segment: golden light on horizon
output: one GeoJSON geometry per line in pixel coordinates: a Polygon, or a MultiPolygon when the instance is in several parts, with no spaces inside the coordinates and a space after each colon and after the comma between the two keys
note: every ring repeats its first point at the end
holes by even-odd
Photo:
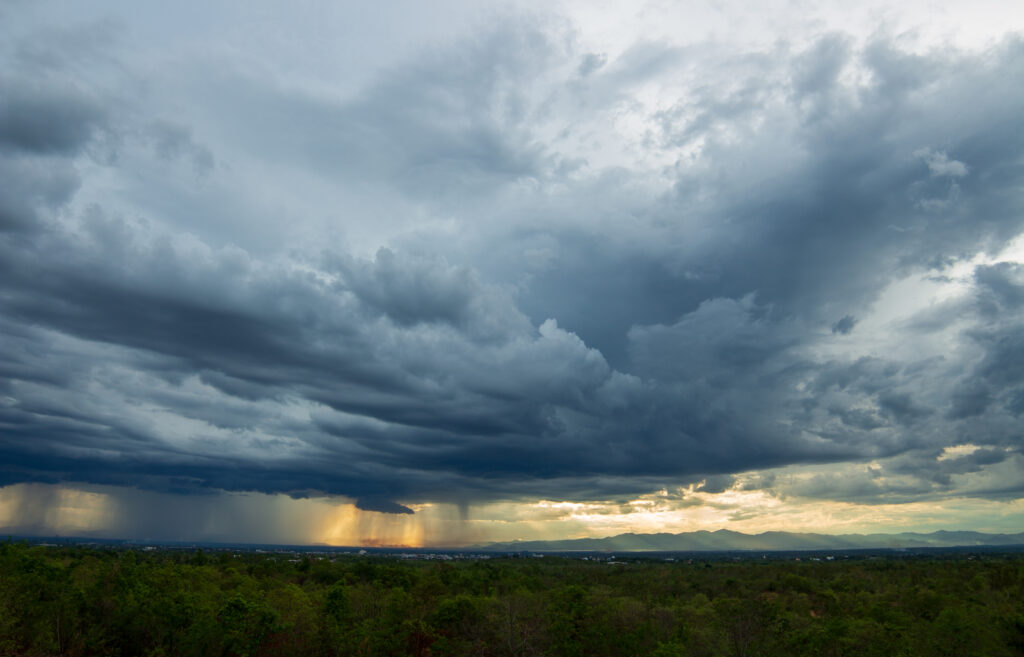
{"type": "Polygon", "coordinates": [[[24,483],[0,488],[0,527],[31,527],[39,531],[61,533],[92,532],[113,526],[117,513],[115,500],[109,494],[42,484],[24,483]]]}
{"type": "MultiPolygon", "coordinates": [[[[752,534],[770,531],[828,533],[882,533],[955,529],[1015,533],[1024,523],[1024,500],[999,501],[968,497],[901,503],[861,503],[782,495],[770,490],[743,490],[749,480],[741,475],[731,488],[709,494],[694,485],[656,491],[630,499],[613,501],[539,500],[496,501],[461,508],[453,504],[408,504],[415,514],[390,514],[358,509],[350,498],[296,498],[280,495],[229,493],[201,499],[206,507],[193,514],[195,498],[111,487],[89,489],[43,484],[17,484],[0,489],[0,531],[40,535],[49,534],[141,538],[390,547],[458,547],[495,542],[607,537],[623,533],[672,533],[725,529],[752,534]],[[152,515],[167,508],[167,534],[138,534],[139,514],[152,515]]],[[[808,481],[802,471],[786,473],[794,482],[808,481]]]]}
{"type": "Polygon", "coordinates": [[[408,547],[413,548],[424,547],[426,535],[423,516],[419,513],[411,514],[390,514],[360,510],[352,503],[337,504],[327,519],[325,527],[321,528],[315,542],[329,545],[342,546],[347,545],[373,547],[408,547]]]}

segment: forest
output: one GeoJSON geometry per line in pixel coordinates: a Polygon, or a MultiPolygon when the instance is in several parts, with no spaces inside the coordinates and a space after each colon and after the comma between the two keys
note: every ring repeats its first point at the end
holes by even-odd
{"type": "Polygon", "coordinates": [[[449,561],[405,560],[368,555],[327,556],[220,551],[29,545],[9,540],[0,544],[0,656],[230,657],[456,655],[531,656],[828,656],[1024,655],[1024,557],[1019,553],[898,558],[665,560],[631,559],[621,564],[549,555],[449,561]]]}

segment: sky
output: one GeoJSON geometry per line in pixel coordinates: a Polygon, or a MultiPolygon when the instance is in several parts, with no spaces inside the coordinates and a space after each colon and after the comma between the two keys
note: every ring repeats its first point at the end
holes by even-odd
{"type": "Polygon", "coordinates": [[[497,541],[697,530],[859,532],[938,531],[1024,532],[1024,41],[1024,7],[1004,2],[765,2],[497,2],[93,2],[6,0],[0,11],[0,533],[350,545],[458,546],[497,541]]]}

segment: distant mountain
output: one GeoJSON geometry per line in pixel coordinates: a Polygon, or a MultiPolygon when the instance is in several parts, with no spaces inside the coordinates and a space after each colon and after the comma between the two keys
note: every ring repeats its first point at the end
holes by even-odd
{"type": "Polygon", "coordinates": [[[723,529],[712,532],[703,530],[694,532],[643,534],[627,533],[605,538],[590,538],[549,541],[520,541],[480,545],[474,549],[493,551],[533,551],[537,552],[586,551],[686,551],[775,550],[831,550],[854,549],[1024,545],[1024,532],[1016,534],[991,534],[969,531],[938,531],[926,534],[908,532],[896,534],[855,534],[833,535],[771,531],[752,535],[723,529]]]}

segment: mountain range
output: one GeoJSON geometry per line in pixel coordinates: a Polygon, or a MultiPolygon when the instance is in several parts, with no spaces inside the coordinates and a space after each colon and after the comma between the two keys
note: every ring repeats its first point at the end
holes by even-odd
{"type": "Polygon", "coordinates": [[[938,531],[926,534],[909,532],[893,534],[850,534],[834,535],[772,531],[756,534],[747,534],[723,529],[715,531],[704,530],[691,532],[642,534],[626,533],[604,538],[589,538],[541,541],[520,541],[485,544],[474,548],[489,551],[526,551],[545,552],[580,551],[720,551],[743,550],[826,550],[857,549],[1024,545],[1024,532],[1015,534],[992,534],[969,531],[938,531]]]}

